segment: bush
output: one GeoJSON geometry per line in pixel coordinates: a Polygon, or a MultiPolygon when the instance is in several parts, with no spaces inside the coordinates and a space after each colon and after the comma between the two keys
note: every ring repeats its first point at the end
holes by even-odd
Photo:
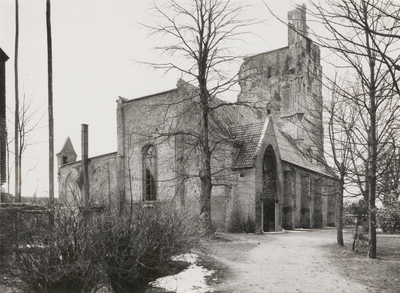
{"type": "Polygon", "coordinates": [[[161,207],[139,208],[131,215],[124,217],[111,217],[111,222],[104,226],[104,233],[107,237],[102,248],[104,255],[105,270],[112,288],[116,292],[144,292],[148,284],[158,278],[167,274],[171,269],[171,257],[175,255],[189,251],[197,242],[197,234],[190,220],[176,211],[166,210],[161,207]]]}
{"type": "Polygon", "coordinates": [[[368,204],[364,199],[360,199],[360,200],[349,203],[344,207],[345,210],[345,214],[349,214],[355,217],[356,219],[356,227],[361,226],[363,227],[365,231],[368,231],[368,204]]]}
{"type": "MultiPolygon", "coordinates": [[[[0,256],[2,260],[12,253],[13,248],[12,247],[13,240],[15,237],[15,233],[13,233],[15,222],[15,209],[2,205],[0,209],[0,256]]],[[[3,261],[1,261],[0,264],[3,264],[3,261]]]]}
{"type": "Polygon", "coordinates": [[[24,213],[19,217],[17,233],[18,233],[17,241],[14,245],[16,253],[15,264],[12,271],[15,277],[12,281],[14,287],[33,292],[91,292],[102,278],[99,264],[100,259],[98,254],[92,249],[97,240],[94,236],[94,228],[92,219],[83,215],[81,211],[56,205],[54,215],[46,211],[34,216],[24,213]],[[28,229],[24,229],[31,222],[35,224],[28,229]]]}
{"type": "Polygon", "coordinates": [[[350,203],[345,206],[345,213],[356,217],[356,227],[353,238],[352,250],[355,251],[357,250],[356,247],[363,248],[367,247],[369,244],[368,225],[369,227],[368,218],[368,203],[363,199],[359,199],[361,200],[355,201],[350,203]]]}
{"type": "Polygon", "coordinates": [[[377,215],[378,222],[383,231],[389,233],[393,234],[396,233],[400,233],[400,203],[395,203],[393,204],[383,208],[379,209],[377,215]]]}
{"type": "Polygon", "coordinates": [[[139,204],[133,212],[123,216],[116,215],[115,211],[98,209],[82,209],[71,207],[57,206],[50,218],[47,211],[36,216],[26,215],[19,218],[17,234],[14,244],[15,252],[15,259],[11,266],[9,278],[12,287],[17,288],[25,292],[92,292],[104,286],[112,289],[116,292],[144,292],[148,283],[170,272],[172,264],[171,257],[177,254],[188,252],[197,242],[197,229],[193,228],[193,222],[177,211],[155,207],[151,208],[143,208],[139,204]]]}

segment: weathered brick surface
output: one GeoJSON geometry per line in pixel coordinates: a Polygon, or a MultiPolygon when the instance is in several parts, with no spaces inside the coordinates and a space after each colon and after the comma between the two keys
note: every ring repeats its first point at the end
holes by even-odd
{"type": "MultiPolygon", "coordinates": [[[[115,153],[94,157],[89,160],[89,174],[90,196],[90,203],[104,205],[117,205],[118,201],[117,192],[117,181],[116,172],[117,154],[115,153]]],[[[58,179],[60,194],[59,193],[60,199],[68,202],[72,204],[83,204],[82,191],[83,178],[82,171],[82,165],[81,161],[76,161],[62,166],[59,168],[58,179]]]]}
{"type": "MultiPolygon", "coordinates": [[[[259,107],[222,107],[209,115],[211,148],[215,148],[214,142],[220,141],[213,152],[211,164],[213,176],[212,205],[212,217],[214,226],[217,230],[232,231],[252,227],[259,233],[269,229],[318,228],[335,222],[333,176],[329,169],[316,162],[308,153],[323,159],[322,144],[321,72],[319,48],[306,38],[290,31],[288,47],[246,58],[242,66],[239,102],[250,102],[259,107]],[[274,176],[272,199],[265,200],[266,176],[272,167],[274,176]],[[265,159],[267,148],[269,159],[265,159]]],[[[200,181],[199,176],[201,154],[198,140],[200,115],[197,88],[179,79],[176,89],[132,100],[119,98],[117,108],[117,153],[91,159],[89,165],[91,177],[91,194],[98,195],[97,201],[113,203],[120,208],[126,208],[132,201],[135,205],[146,204],[158,204],[181,209],[193,214],[199,214],[200,181]],[[157,202],[145,202],[144,150],[152,144],[156,150],[151,160],[155,160],[156,169],[152,169],[157,202]]],[[[80,198],[80,162],[63,165],[59,170],[60,193],[67,198],[80,198]]],[[[290,13],[290,23],[299,30],[306,30],[305,15],[300,9],[290,13]]]]}
{"type": "MultiPolygon", "coordinates": [[[[241,68],[241,91],[239,95],[239,101],[257,103],[262,109],[259,116],[262,121],[267,115],[272,117],[277,125],[294,139],[301,139],[307,148],[310,147],[321,156],[323,147],[322,138],[322,68],[320,64],[320,49],[310,39],[301,36],[289,29],[289,46],[246,58],[241,68]]],[[[295,9],[295,13],[289,13],[289,21],[300,30],[306,27],[304,15],[295,9]]]]}

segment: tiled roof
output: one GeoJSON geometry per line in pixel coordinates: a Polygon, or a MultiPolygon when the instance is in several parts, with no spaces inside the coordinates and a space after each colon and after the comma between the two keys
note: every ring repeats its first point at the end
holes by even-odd
{"type": "MultiPolygon", "coordinates": [[[[257,148],[260,142],[263,133],[264,123],[259,123],[233,126],[230,129],[232,133],[236,138],[236,142],[240,145],[240,149],[233,164],[232,168],[248,168],[254,166],[254,159],[257,154],[257,148]]],[[[333,172],[329,167],[310,159],[312,158],[300,151],[295,142],[282,131],[278,129],[275,124],[275,134],[279,148],[281,160],[308,170],[331,177],[335,177],[333,172]]]]}
{"type": "Polygon", "coordinates": [[[314,159],[309,155],[300,150],[295,141],[293,140],[281,130],[276,130],[275,133],[278,144],[281,157],[281,160],[314,172],[322,174],[331,177],[336,177],[332,170],[328,166],[321,163],[314,159]]]}
{"type": "Polygon", "coordinates": [[[254,158],[256,154],[258,144],[260,140],[264,124],[265,123],[258,123],[243,125],[239,125],[231,127],[230,129],[232,133],[236,138],[236,142],[241,146],[238,154],[234,163],[234,168],[244,168],[253,166],[254,158]]]}

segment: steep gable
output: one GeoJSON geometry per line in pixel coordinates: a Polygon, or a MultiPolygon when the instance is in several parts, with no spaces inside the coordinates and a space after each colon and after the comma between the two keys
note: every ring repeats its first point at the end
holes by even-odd
{"type": "Polygon", "coordinates": [[[66,140],[62,149],[57,155],[58,161],[58,166],[60,167],[65,164],[75,162],[77,157],[77,155],[72,144],[70,137],[69,136],[66,140]]]}
{"type": "Polygon", "coordinates": [[[281,160],[299,167],[305,169],[331,177],[335,177],[334,173],[328,166],[316,161],[312,159],[312,157],[301,151],[294,140],[293,140],[281,130],[275,126],[274,128],[272,119],[267,119],[263,124],[262,122],[243,125],[232,126],[230,129],[235,139],[235,142],[238,146],[239,150],[237,154],[232,167],[233,169],[248,168],[252,168],[254,165],[254,161],[259,151],[259,147],[266,133],[269,125],[269,132],[273,131],[279,150],[281,160]]]}

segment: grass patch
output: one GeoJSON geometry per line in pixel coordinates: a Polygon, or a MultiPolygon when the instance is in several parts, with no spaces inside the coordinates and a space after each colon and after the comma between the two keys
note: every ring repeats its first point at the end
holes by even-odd
{"type": "Polygon", "coordinates": [[[345,242],[345,247],[333,246],[326,247],[329,251],[329,259],[342,275],[368,287],[370,292],[385,292],[392,293],[399,292],[400,272],[400,235],[377,234],[377,259],[368,259],[367,254],[368,248],[358,248],[358,252],[352,252],[351,247],[352,230],[346,230],[344,234],[345,242]]]}

